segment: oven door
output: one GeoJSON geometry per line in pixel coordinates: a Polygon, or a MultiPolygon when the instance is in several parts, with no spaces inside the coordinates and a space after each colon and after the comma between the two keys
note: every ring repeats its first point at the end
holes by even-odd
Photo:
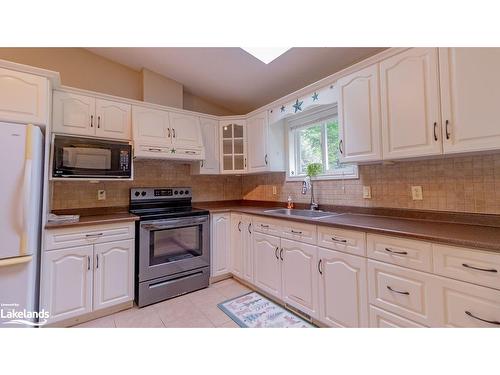
{"type": "Polygon", "coordinates": [[[210,259],[209,216],[201,216],[145,221],[140,221],[139,240],[139,281],[145,281],[190,270],[210,266],[210,259]]]}

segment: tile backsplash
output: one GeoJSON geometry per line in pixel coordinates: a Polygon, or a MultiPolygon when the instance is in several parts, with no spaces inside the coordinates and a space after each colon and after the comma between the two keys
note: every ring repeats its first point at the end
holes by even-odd
{"type": "Polygon", "coordinates": [[[190,165],[179,162],[152,160],[140,160],[134,162],[134,181],[109,181],[96,183],[71,181],[58,181],[53,183],[52,196],[52,209],[66,209],[99,207],[128,206],[129,202],[129,188],[134,187],[179,186],[188,186],[193,188],[193,201],[205,201],[241,199],[241,176],[206,176],[190,175],[190,165]],[[97,200],[97,192],[100,188],[106,191],[106,200],[97,200]]]}
{"type": "MultiPolygon", "coordinates": [[[[396,162],[392,165],[363,165],[359,167],[359,179],[319,181],[315,182],[315,195],[319,204],[343,205],[369,207],[382,207],[482,213],[491,213],[500,214],[500,154],[444,158],[427,160],[396,162]],[[423,200],[412,200],[411,189],[413,185],[422,186],[423,200]],[[363,199],[362,192],[364,186],[371,186],[372,199],[363,199]]],[[[301,182],[285,182],[285,173],[272,173],[263,175],[244,176],[242,182],[243,199],[274,201],[286,201],[290,194],[295,202],[308,203],[311,195],[301,195],[301,182]],[[273,186],[276,186],[277,195],[273,195],[273,186]]]]}
{"type": "MultiPolygon", "coordinates": [[[[371,207],[382,207],[500,214],[500,154],[488,155],[470,156],[398,162],[393,165],[374,164],[359,166],[359,179],[319,181],[315,182],[315,194],[320,204],[326,204],[371,207]],[[412,185],[423,186],[423,201],[412,201],[411,189],[412,185]],[[362,189],[364,185],[371,187],[372,199],[362,199],[362,189]]],[[[285,201],[290,194],[295,202],[308,203],[310,198],[309,194],[301,195],[301,182],[285,182],[285,173],[274,173],[240,176],[199,176],[190,174],[190,165],[177,162],[142,160],[134,162],[134,182],[116,181],[94,183],[67,181],[53,183],[52,209],[122,206],[128,206],[130,188],[142,186],[191,186],[193,190],[193,201],[206,201],[244,199],[250,200],[285,201]],[[106,190],[107,200],[97,201],[97,192],[100,188],[106,190]],[[277,195],[273,195],[273,186],[276,186],[277,195]]]]}

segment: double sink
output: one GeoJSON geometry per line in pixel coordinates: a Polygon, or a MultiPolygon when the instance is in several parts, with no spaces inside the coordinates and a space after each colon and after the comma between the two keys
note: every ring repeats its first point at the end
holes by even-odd
{"type": "Polygon", "coordinates": [[[286,217],[299,217],[311,219],[321,219],[329,217],[341,215],[340,213],[329,212],[321,211],[310,210],[294,209],[288,209],[282,208],[280,209],[272,209],[264,211],[266,213],[285,216],[286,217]]]}

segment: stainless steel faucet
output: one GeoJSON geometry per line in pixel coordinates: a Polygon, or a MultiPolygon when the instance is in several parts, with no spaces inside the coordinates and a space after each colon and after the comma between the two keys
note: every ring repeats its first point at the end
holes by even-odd
{"type": "Polygon", "coordinates": [[[311,191],[310,210],[318,210],[319,207],[315,200],[314,195],[314,191],[313,184],[309,176],[304,179],[304,180],[302,184],[302,194],[305,195],[309,189],[311,191]]]}

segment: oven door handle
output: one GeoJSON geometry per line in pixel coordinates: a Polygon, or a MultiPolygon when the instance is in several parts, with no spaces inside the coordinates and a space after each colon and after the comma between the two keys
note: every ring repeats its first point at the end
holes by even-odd
{"type": "Polygon", "coordinates": [[[187,220],[177,219],[166,220],[162,222],[151,223],[147,223],[141,224],[141,228],[148,230],[159,230],[175,228],[181,226],[197,225],[198,224],[208,223],[208,217],[202,217],[195,219],[191,218],[187,220]]]}

